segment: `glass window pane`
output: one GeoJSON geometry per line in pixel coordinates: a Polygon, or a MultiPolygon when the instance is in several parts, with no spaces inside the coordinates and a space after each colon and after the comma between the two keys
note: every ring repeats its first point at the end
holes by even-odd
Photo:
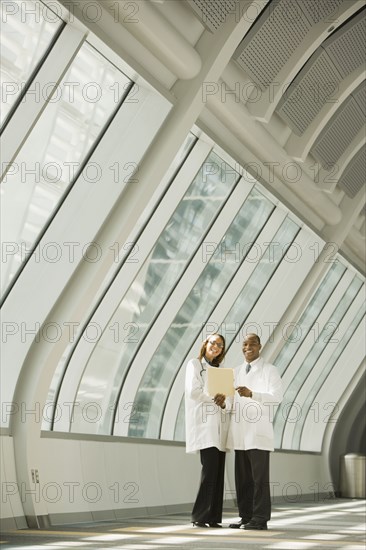
{"type": "MultiPolygon", "coordinates": [[[[57,367],[48,392],[48,403],[55,405],[55,401],[62,382],[62,378],[69,361],[77,342],[77,337],[74,337],[67,347],[57,367]]],[[[162,195],[164,191],[164,185],[169,188],[169,183],[173,180],[175,175],[179,170],[195,143],[197,139],[193,134],[189,134],[174,159],[167,172],[165,182],[162,180],[160,191],[162,195]]],[[[142,224],[146,223],[152,212],[156,207],[156,203],[153,199],[145,209],[138,222],[142,224]]],[[[47,419],[43,418],[42,429],[52,429],[51,413],[47,419]]],[[[106,283],[112,280],[118,270],[119,265],[115,265],[111,269],[108,274],[106,283]]],[[[115,334],[109,334],[107,331],[102,338],[104,338],[104,345],[109,336],[115,340],[115,334]]],[[[157,202],[161,199],[157,197],[157,202]]]]}
{"type": "Polygon", "coordinates": [[[174,440],[176,441],[180,441],[184,442],[186,438],[185,435],[185,406],[184,395],[183,395],[178,412],[177,417],[174,434],[174,440]]]}
{"type": "Polygon", "coordinates": [[[227,349],[235,339],[237,334],[235,330],[238,325],[238,320],[241,324],[239,330],[245,323],[251,311],[265,288],[269,284],[270,279],[282,260],[299,230],[299,226],[288,217],[283,222],[270,243],[262,257],[225,319],[223,324],[226,328],[228,332],[226,339],[227,349]]]}
{"type": "MultiPolygon", "coordinates": [[[[1,186],[2,224],[1,237],[3,242],[12,245],[11,252],[7,257],[7,262],[2,265],[2,291],[8,285],[36,242],[42,230],[70,185],[74,181],[88,154],[108,120],[119,104],[122,93],[116,94],[116,90],[126,90],[130,80],[86,42],[79,51],[64,78],[56,89],[44,111],[5,178],[1,186]]],[[[98,176],[95,168],[87,173],[91,183],[98,176]]]]}
{"type": "MultiPolygon", "coordinates": [[[[228,253],[223,262],[222,257],[226,250],[232,250],[242,251],[246,249],[246,244],[254,242],[274,208],[273,203],[267,199],[254,188],[244,203],[198,279],[149,363],[135,398],[134,403],[139,419],[139,423],[131,423],[129,429],[129,436],[159,438],[161,420],[168,393],[175,376],[181,367],[182,361],[186,354],[187,348],[191,346],[202,329],[202,325],[209,317],[217,303],[218,298],[229,284],[232,278],[245,260],[245,255],[228,253]]],[[[289,231],[286,231],[286,243],[289,238],[289,231]]],[[[283,231],[290,230],[287,226],[283,231]]]]}
{"type": "Polygon", "coordinates": [[[274,362],[279,371],[282,376],[311,330],[317,318],[346,270],[345,266],[336,261],[331,267],[304,312],[301,316],[297,325],[300,329],[300,338],[297,331],[296,338],[286,338],[286,342],[274,362]]]}
{"type": "Polygon", "coordinates": [[[99,423],[89,424],[76,412],[72,427],[74,431],[110,433],[112,427],[113,415],[122,382],[144,338],[183,272],[239,178],[238,174],[213,152],[207,158],[165,227],[128,291],[123,298],[94,351],[85,370],[76,399],[81,405],[78,409],[82,409],[83,405],[91,401],[98,404],[103,414],[99,423]],[[112,327],[125,327],[123,338],[116,338],[112,327]],[[215,165],[216,169],[208,170],[207,165],[215,165]]]}
{"type": "MultiPolygon", "coordinates": [[[[303,384],[311,372],[316,366],[325,348],[328,346],[333,334],[330,329],[335,331],[337,326],[354,299],[362,284],[359,278],[355,277],[345,293],[340,299],[336,308],[330,316],[322,331],[316,339],[305,359],[298,368],[296,374],[288,385],[282,402],[277,410],[274,423],[275,427],[276,448],[282,448],[282,439],[286,424],[286,415],[285,410],[290,415],[290,404],[296,401],[296,397],[303,384]]],[[[335,283],[335,276],[340,273],[335,263],[325,279],[328,280],[328,284],[335,283]]],[[[318,291],[322,288],[323,294],[329,294],[329,286],[322,284],[318,291]]],[[[311,311],[314,307],[315,294],[307,309],[311,311]]],[[[316,304],[317,314],[321,311],[321,300],[316,304]]],[[[310,396],[309,395],[305,403],[309,403],[310,396]]],[[[301,407],[304,403],[298,403],[301,407]]],[[[301,321],[299,326],[301,327],[301,321]]]]}
{"type": "MultiPolygon", "coordinates": [[[[291,449],[300,449],[301,437],[302,431],[310,409],[321,387],[324,383],[326,379],[331,373],[334,366],[337,362],[343,351],[355,332],[365,313],[364,305],[362,306],[357,313],[349,327],[338,343],[329,359],[322,369],[316,381],[310,391],[308,392],[306,400],[302,406],[301,404],[301,416],[296,420],[292,445],[291,449]]],[[[329,337],[329,330],[326,336],[329,337]]],[[[302,450],[307,450],[302,447],[301,445],[302,450]]],[[[362,285],[361,281],[360,288],[362,285]]]]}
{"type": "MultiPolygon", "coordinates": [[[[77,337],[75,334],[75,336],[67,347],[56,369],[49,389],[47,402],[49,403],[49,410],[51,410],[52,403],[55,406],[55,401],[62,379],[64,373],[71,355],[76,345],[77,337]]],[[[169,181],[171,181],[179,170],[195,143],[197,139],[193,134],[189,134],[179,150],[167,172],[167,180],[162,182],[159,190],[162,195],[164,192],[164,186],[169,188],[169,181]]],[[[151,200],[141,216],[139,220],[139,224],[144,224],[151,215],[151,213],[156,207],[156,202],[151,200]]],[[[51,429],[52,423],[52,415],[50,412],[47,419],[43,417],[42,430],[51,429]]],[[[112,268],[108,274],[108,280],[112,280],[118,270],[118,266],[115,265],[113,271],[112,268]]],[[[159,201],[160,197],[155,200],[159,201]]]]}
{"type": "Polygon", "coordinates": [[[38,65],[46,53],[52,41],[63,22],[41,2],[32,0],[15,1],[3,0],[0,4],[1,27],[0,40],[0,55],[1,63],[0,78],[1,94],[0,127],[2,125],[38,65]]]}
{"type": "MultiPolygon", "coordinates": [[[[287,218],[277,233],[272,242],[283,245],[281,247],[275,246],[272,250],[277,250],[277,259],[273,262],[268,262],[268,257],[272,248],[268,247],[267,251],[251,276],[240,295],[226,317],[223,323],[227,330],[226,340],[228,346],[236,337],[235,332],[239,318],[244,326],[249,314],[260,294],[269,281],[269,277],[279,264],[287,249],[290,245],[289,240],[294,237],[299,227],[287,218]],[[245,318],[242,317],[243,303],[245,303],[245,318]],[[272,263],[272,270],[268,269],[272,263]],[[232,333],[232,337],[227,335],[232,333]],[[258,283],[261,278],[261,284],[258,283]],[[281,249],[280,255],[278,253],[281,249]]],[[[185,440],[184,423],[184,400],[183,398],[180,406],[175,429],[174,438],[180,441],[185,440]]]]}

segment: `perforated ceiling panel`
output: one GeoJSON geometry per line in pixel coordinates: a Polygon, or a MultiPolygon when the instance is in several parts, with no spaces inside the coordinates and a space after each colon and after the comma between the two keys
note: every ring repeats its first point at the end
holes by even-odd
{"type": "Polygon", "coordinates": [[[364,117],[357,103],[351,95],[343,104],[331,119],[315,143],[310,152],[313,156],[324,168],[328,169],[335,165],[344,152],[364,125],[364,117]]]}
{"type": "Polygon", "coordinates": [[[261,15],[257,22],[252,27],[239,46],[233,56],[237,62],[257,85],[263,90],[275,81],[276,76],[302,41],[311,28],[310,23],[294,0],[280,0],[271,3],[261,15]]]}
{"type": "Polygon", "coordinates": [[[316,116],[326,101],[334,101],[334,96],[341,78],[338,72],[330,60],[326,51],[319,48],[308,62],[308,70],[301,72],[285,93],[282,100],[277,107],[276,111],[297,135],[301,135],[316,116]]]}
{"type": "Polygon", "coordinates": [[[339,8],[346,0],[297,0],[302,10],[306,15],[311,23],[315,24],[323,20],[327,20],[331,24],[337,20],[337,15],[339,8]]]}
{"type": "Polygon", "coordinates": [[[234,17],[240,17],[239,5],[237,1],[233,0],[188,0],[192,9],[199,17],[204,26],[214,33],[226,19],[229,14],[233,14],[234,17]]]}
{"type": "Polygon", "coordinates": [[[349,197],[354,198],[360,189],[364,186],[365,182],[366,164],[366,149],[364,146],[355,156],[353,160],[349,164],[344,173],[340,179],[338,183],[339,186],[349,197]]]}
{"type": "Polygon", "coordinates": [[[352,94],[352,95],[365,116],[366,116],[366,81],[363,81],[352,94]]]}
{"type": "Polygon", "coordinates": [[[276,110],[277,114],[288,124],[295,134],[301,135],[321,110],[325,103],[336,100],[340,81],[356,69],[364,66],[364,59],[365,37],[361,38],[365,22],[362,18],[364,12],[362,12],[328,38],[312,57],[308,61],[288,88],[276,110]]]}
{"type": "Polygon", "coordinates": [[[365,62],[366,21],[365,16],[365,9],[345,25],[325,42],[326,49],[330,57],[342,76],[345,77],[360,66],[365,62]]]}

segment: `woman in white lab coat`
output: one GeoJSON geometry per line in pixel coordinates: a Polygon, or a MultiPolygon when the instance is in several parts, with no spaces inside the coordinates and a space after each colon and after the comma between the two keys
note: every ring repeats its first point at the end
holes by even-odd
{"type": "Polygon", "coordinates": [[[207,385],[207,370],[208,366],[219,367],[225,356],[225,338],[219,334],[211,334],[203,343],[198,357],[190,360],[187,365],[186,371],[185,394],[186,429],[186,453],[200,452],[202,467],[200,485],[192,513],[193,526],[214,528],[221,527],[224,485],[226,437],[229,419],[226,420],[225,410],[225,394],[216,394],[213,398],[208,394],[207,385]]]}

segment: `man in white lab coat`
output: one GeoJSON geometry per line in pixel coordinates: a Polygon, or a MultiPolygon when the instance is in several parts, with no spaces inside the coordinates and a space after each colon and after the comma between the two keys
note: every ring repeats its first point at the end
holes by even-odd
{"type": "Polygon", "coordinates": [[[234,370],[235,382],[236,389],[232,408],[227,447],[235,450],[235,480],[237,500],[240,518],[240,522],[231,524],[230,528],[240,528],[258,530],[265,530],[271,515],[271,507],[269,477],[269,453],[274,450],[273,420],[277,407],[283,398],[282,381],[275,366],[265,362],[260,356],[261,344],[257,334],[251,333],[244,338],[242,350],[246,361],[234,370]]]}

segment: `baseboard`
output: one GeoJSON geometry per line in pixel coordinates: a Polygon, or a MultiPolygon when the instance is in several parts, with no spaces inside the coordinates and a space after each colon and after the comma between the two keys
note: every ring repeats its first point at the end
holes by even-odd
{"type": "Polygon", "coordinates": [[[26,520],[24,516],[18,516],[20,517],[4,518],[0,518],[0,530],[1,532],[17,530],[22,529],[27,529],[28,527],[26,520]]]}
{"type": "Polygon", "coordinates": [[[70,513],[50,514],[49,518],[51,525],[59,525],[96,522],[105,521],[120,521],[135,518],[163,516],[175,514],[190,513],[193,505],[191,502],[186,504],[146,507],[96,511],[90,512],[70,513]]]}

